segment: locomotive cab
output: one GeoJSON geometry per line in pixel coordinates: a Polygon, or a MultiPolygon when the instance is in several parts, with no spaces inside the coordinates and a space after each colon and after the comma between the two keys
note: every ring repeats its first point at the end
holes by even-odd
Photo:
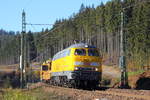
{"type": "Polygon", "coordinates": [[[41,81],[42,81],[46,82],[50,80],[51,74],[51,60],[48,60],[42,64],[41,67],[40,77],[41,81]]]}
{"type": "Polygon", "coordinates": [[[99,51],[98,53],[98,49],[91,47],[92,48],[88,47],[84,47],[86,48],[74,48],[73,50],[72,57],[73,55],[74,71],[72,73],[72,79],[78,80],[81,81],[88,81],[92,83],[98,84],[101,79],[102,70],[101,63],[102,62],[101,59],[102,61],[99,51]]]}

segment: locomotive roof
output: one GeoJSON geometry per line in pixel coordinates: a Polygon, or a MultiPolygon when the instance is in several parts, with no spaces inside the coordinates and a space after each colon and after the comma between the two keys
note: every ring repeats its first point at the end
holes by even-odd
{"type": "Polygon", "coordinates": [[[70,48],[97,48],[94,46],[83,43],[77,43],[79,44],[74,44],[63,50],[58,52],[54,55],[53,59],[54,61],[54,57],[55,59],[58,55],[67,50],[70,48]]]}
{"type": "Polygon", "coordinates": [[[67,48],[97,48],[94,46],[83,43],[77,43],[79,44],[74,44],[67,48]]]}

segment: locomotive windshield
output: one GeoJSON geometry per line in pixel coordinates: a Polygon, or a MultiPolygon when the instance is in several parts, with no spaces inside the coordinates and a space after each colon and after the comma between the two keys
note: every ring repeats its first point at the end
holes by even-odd
{"type": "Polygon", "coordinates": [[[85,56],[86,54],[86,53],[85,49],[76,49],[75,51],[75,55],[85,56]]]}
{"type": "Polygon", "coordinates": [[[48,70],[48,66],[47,65],[43,65],[42,68],[43,71],[47,71],[48,70]]]}
{"type": "Polygon", "coordinates": [[[99,54],[97,50],[95,49],[88,49],[88,56],[99,56],[99,54]]]}

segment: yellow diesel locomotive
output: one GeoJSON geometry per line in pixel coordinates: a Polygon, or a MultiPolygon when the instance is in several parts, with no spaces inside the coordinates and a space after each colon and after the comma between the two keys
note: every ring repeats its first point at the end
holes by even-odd
{"type": "Polygon", "coordinates": [[[48,82],[50,80],[51,76],[51,60],[48,60],[44,62],[43,63],[41,67],[40,76],[40,80],[43,81],[48,82]]]}
{"type": "MultiPolygon", "coordinates": [[[[82,43],[78,43],[80,44],[74,44],[67,48],[59,52],[55,55],[54,56],[51,63],[51,67],[49,67],[49,69],[48,73],[50,74],[49,77],[49,81],[51,84],[63,86],[76,87],[87,87],[94,88],[99,85],[100,80],[101,82],[102,72],[102,59],[98,50],[96,47],[82,43]]],[[[43,65],[44,67],[44,64],[43,65]]]]}

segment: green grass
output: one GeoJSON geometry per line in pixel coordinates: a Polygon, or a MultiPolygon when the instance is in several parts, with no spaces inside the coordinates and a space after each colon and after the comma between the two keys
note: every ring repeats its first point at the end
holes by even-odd
{"type": "Polygon", "coordinates": [[[47,92],[43,90],[45,89],[41,88],[36,88],[38,89],[28,90],[14,89],[9,89],[5,90],[3,95],[2,96],[3,99],[0,100],[73,100],[69,97],[65,96],[61,96],[55,93],[47,92]]]}
{"type": "Polygon", "coordinates": [[[144,71],[145,70],[140,70],[138,71],[128,72],[128,76],[138,75],[143,73],[144,71]]]}
{"type": "Polygon", "coordinates": [[[5,100],[36,100],[38,99],[34,96],[31,96],[31,94],[27,92],[23,92],[20,90],[16,90],[8,89],[10,90],[6,90],[4,95],[3,98],[5,100]]]}

